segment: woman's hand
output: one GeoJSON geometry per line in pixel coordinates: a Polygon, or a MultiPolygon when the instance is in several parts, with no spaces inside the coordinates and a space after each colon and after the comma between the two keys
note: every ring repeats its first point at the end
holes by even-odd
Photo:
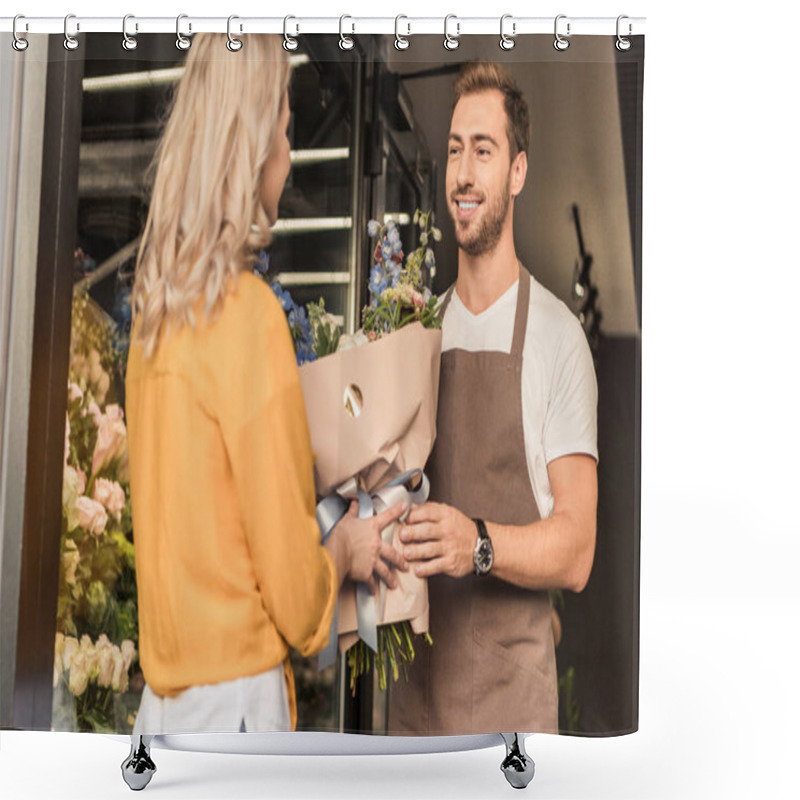
{"type": "Polygon", "coordinates": [[[380,535],[381,530],[404,514],[407,508],[402,502],[368,519],[359,519],[358,514],[358,502],[353,500],[347,512],[334,529],[331,536],[338,535],[346,539],[349,556],[347,574],[353,580],[369,583],[372,593],[377,592],[377,583],[376,576],[381,579],[391,588],[397,587],[397,580],[392,567],[407,571],[409,567],[405,559],[392,545],[382,542],[380,535]]]}

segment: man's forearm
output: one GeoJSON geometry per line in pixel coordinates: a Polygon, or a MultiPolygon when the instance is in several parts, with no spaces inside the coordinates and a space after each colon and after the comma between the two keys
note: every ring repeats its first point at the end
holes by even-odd
{"type": "Polygon", "coordinates": [[[492,541],[494,552],[494,561],[491,574],[510,583],[529,589],[569,589],[577,592],[582,591],[588,580],[594,556],[595,536],[595,522],[582,521],[567,512],[562,512],[540,521],[522,526],[511,526],[487,521],[487,530],[492,541]]]}

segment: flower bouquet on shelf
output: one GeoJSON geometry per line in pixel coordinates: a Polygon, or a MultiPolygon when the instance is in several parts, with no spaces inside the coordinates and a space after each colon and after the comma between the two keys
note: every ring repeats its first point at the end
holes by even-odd
{"type": "MultiPolygon", "coordinates": [[[[427,479],[421,473],[435,441],[441,343],[441,321],[437,314],[437,299],[425,285],[425,276],[434,274],[435,262],[432,244],[441,239],[441,232],[433,226],[432,213],[415,212],[414,223],[419,226],[419,246],[406,257],[396,223],[370,221],[367,234],[376,240],[369,280],[370,301],[362,312],[362,328],[350,336],[341,332],[336,320],[326,311],[323,300],[299,309],[280,286],[272,285],[285,310],[296,349],[315,462],[316,493],[324,498],[317,510],[323,533],[337,522],[326,513],[332,503],[343,514],[352,498],[358,498],[360,507],[380,511],[400,501],[423,503],[427,496],[427,479]]],[[[411,572],[397,572],[398,587],[390,590],[381,582],[379,597],[372,598],[366,585],[345,581],[340,592],[337,616],[338,651],[347,654],[351,689],[355,693],[357,678],[375,666],[380,689],[386,690],[389,673],[396,681],[414,658],[414,635],[419,635],[432,645],[428,629],[427,581],[411,572]]],[[[332,640],[320,656],[320,669],[335,660],[337,642],[332,640]]],[[[400,549],[394,523],[382,531],[382,539],[400,549]]]]}
{"type": "Polygon", "coordinates": [[[102,310],[83,292],[77,291],[73,300],[68,393],[63,470],[61,552],[53,682],[54,689],[53,728],[60,730],[130,733],[143,686],[137,655],[138,621],[127,459],[127,436],[123,410],[113,401],[115,364],[112,328],[102,310]]]}

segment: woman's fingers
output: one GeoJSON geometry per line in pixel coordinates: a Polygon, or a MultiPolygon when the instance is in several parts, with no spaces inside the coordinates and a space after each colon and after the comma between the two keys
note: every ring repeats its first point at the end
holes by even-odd
{"type": "Polygon", "coordinates": [[[389,588],[396,588],[397,584],[397,578],[393,572],[383,561],[379,560],[375,566],[374,572],[384,581],[389,588]]]}
{"type": "Polygon", "coordinates": [[[379,530],[381,530],[395,520],[402,516],[406,509],[406,504],[403,502],[399,502],[393,506],[379,513],[373,518],[379,530]]]}
{"type": "Polygon", "coordinates": [[[408,571],[408,563],[402,554],[390,544],[382,543],[380,554],[383,559],[389,562],[402,571],[408,571]]]}

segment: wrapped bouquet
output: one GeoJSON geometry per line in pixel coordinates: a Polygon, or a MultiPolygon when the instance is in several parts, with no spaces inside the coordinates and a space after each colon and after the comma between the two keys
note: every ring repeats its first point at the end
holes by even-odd
{"type": "MultiPolygon", "coordinates": [[[[424,284],[424,274],[436,265],[431,245],[442,237],[432,223],[431,214],[417,211],[413,220],[420,228],[420,246],[405,258],[396,224],[369,222],[368,232],[376,241],[369,283],[370,302],[362,311],[362,328],[352,336],[343,335],[322,302],[299,309],[281,287],[272,284],[286,311],[296,349],[315,462],[315,481],[318,495],[325,497],[317,512],[324,533],[332,528],[348,507],[350,498],[358,498],[361,516],[375,514],[399,501],[422,503],[427,497],[427,482],[422,471],[435,441],[441,337],[436,298],[424,284]]],[[[367,586],[346,581],[340,593],[337,616],[338,650],[347,653],[353,692],[357,677],[375,666],[380,688],[386,689],[388,673],[396,680],[414,656],[413,634],[424,636],[429,644],[427,582],[413,573],[397,572],[398,586],[391,591],[382,583],[378,599],[371,596],[367,586]]],[[[335,661],[337,644],[335,636],[320,656],[320,669],[335,661]]],[[[394,523],[382,531],[382,539],[400,549],[394,523]]]]}

